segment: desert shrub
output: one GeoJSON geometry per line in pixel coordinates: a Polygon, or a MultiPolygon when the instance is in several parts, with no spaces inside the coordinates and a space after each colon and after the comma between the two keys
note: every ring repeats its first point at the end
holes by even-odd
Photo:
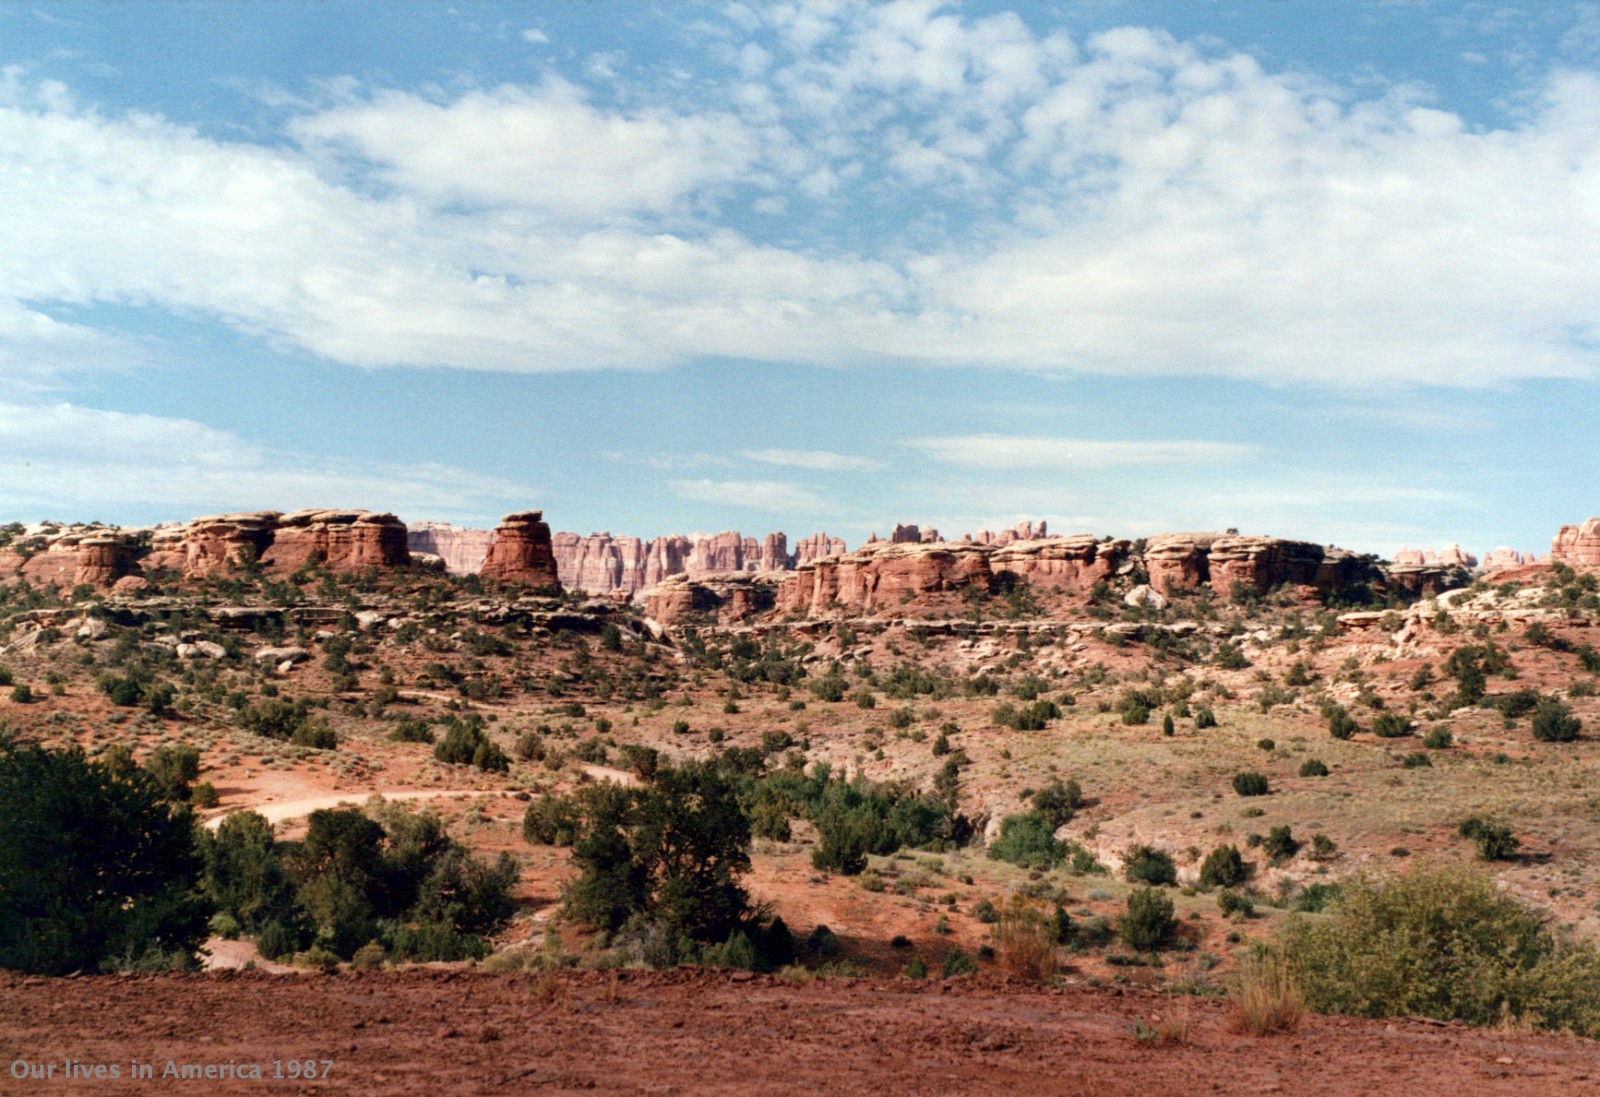
{"type": "Polygon", "coordinates": [[[1328,905],[1336,899],[1340,892],[1340,885],[1331,883],[1312,883],[1303,888],[1296,897],[1295,910],[1307,913],[1317,913],[1326,909],[1328,905]]]}
{"type": "Polygon", "coordinates": [[[1408,736],[1412,731],[1411,721],[1403,714],[1391,712],[1384,712],[1375,717],[1372,729],[1374,735],[1380,738],[1396,738],[1408,736]]]}
{"type": "Polygon", "coordinates": [[[749,868],[750,826],[739,801],[735,781],[712,763],[699,762],[661,769],[652,787],[639,790],[596,785],[584,799],[584,825],[573,848],[573,862],[580,876],[567,887],[567,909],[581,921],[598,928],[616,928],[637,914],[659,920],[676,931],[700,941],[725,940],[746,918],[750,900],[739,879],[749,868]]]}
{"type": "Polygon", "coordinates": [[[291,926],[279,921],[274,921],[266,924],[258,935],[256,941],[257,949],[265,959],[272,961],[277,961],[299,950],[305,941],[291,926]]]}
{"type": "Polygon", "coordinates": [[[928,970],[925,961],[919,956],[914,956],[904,969],[903,973],[906,978],[919,981],[927,978],[928,970]]]}
{"type": "Polygon", "coordinates": [[[1542,698],[1540,693],[1535,689],[1523,688],[1497,696],[1492,699],[1492,706],[1499,711],[1509,726],[1511,722],[1535,710],[1542,698]]]}
{"type": "Polygon", "coordinates": [[[299,725],[289,738],[289,742],[293,745],[325,750],[337,749],[337,734],[327,723],[320,721],[306,721],[299,725]]]}
{"type": "Polygon", "coordinates": [[[209,809],[217,807],[220,802],[220,797],[214,785],[209,782],[199,782],[190,789],[190,803],[197,809],[209,809]]]}
{"type": "Polygon", "coordinates": [[[582,823],[582,813],[579,807],[571,798],[544,793],[530,803],[525,813],[522,828],[523,838],[530,843],[554,846],[570,846],[575,842],[582,823]]]}
{"type": "Polygon", "coordinates": [[[1233,890],[1225,887],[1218,895],[1218,908],[1225,917],[1237,914],[1242,917],[1247,918],[1254,916],[1254,905],[1249,897],[1233,890]]]}
{"type": "Polygon", "coordinates": [[[1176,869],[1172,858],[1169,854],[1144,845],[1136,845],[1127,852],[1124,859],[1124,877],[1127,881],[1155,886],[1176,884],[1176,869]]]}
{"type": "Polygon", "coordinates": [[[1241,962],[1233,995],[1232,1026],[1235,1030],[1256,1036],[1295,1032],[1305,1012],[1304,998],[1289,966],[1280,955],[1267,951],[1246,956],[1241,962]]]}
{"type": "Polygon", "coordinates": [[[436,737],[435,732],[427,721],[414,718],[403,718],[397,722],[389,737],[392,741],[406,743],[415,743],[434,744],[436,737]]]}
{"type": "Polygon", "coordinates": [[[1128,894],[1126,915],[1119,921],[1118,931],[1124,942],[1132,949],[1143,952],[1156,951],[1165,945],[1177,928],[1173,901],[1156,887],[1139,887],[1128,894]]]}
{"type": "Polygon", "coordinates": [[[509,770],[510,760],[498,746],[490,740],[476,719],[463,720],[452,716],[446,725],[444,738],[435,744],[434,755],[436,760],[450,764],[471,765],[486,771],[504,772],[509,770]]]}
{"type": "Polygon", "coordinates": [[[974,919],[984,924],[993,924],[999,921],[999,912],[991,900],[985,898],[980,900],[972,907],[971,912],[974,919]]]}
{"type": "Polygon", "coordinates": [[[1453,743],[1453,735],[1447,727],[1439,726],[1430,730],[1423,739],[1423,746],[1429,749],[1440,750],[1450,748],[1453,743]]]}
{"type": "Polygon", "coordinates": [[[1270,786],[1266,776],[1257,772],[1252,771],[1236,774],[1232,781],[1232,787],[1237,794],[1244,797],[1251,797],[1269,794],[1270,786]]]}
{"type": "Polygon", "coordinates": [[[1000,835],[989,846],[988,855],[991,859],[1001,860],[1026,867],[1046,868],[1060,862],[1065,852],[1065,846],[1054,837],[1054,828],[1047,817],[1037,811],[1008,816],[1001,821],[1000,835]]]}
{"type": "Polygon", "coordinates": [[[1060,717],[1060,709],[1055,703],[1047,700],[1039,700],[1019,707],[1006,702],[995,707],[991,714],[991,719],[996,725],[1020,731],[1032,731],[1041,730],[1048,726],[1049,722],[1060,717]]]}
{"type": "Polygon", "coordinates": [[[1217,720],[1213,710],[1209,707],[1200,707],[1194,715],[1196,729],[1206,729],[1218,727],[1217,720]]]}
{"type": "Polygon", "coordinates": [[[1348,740],[1359,730],[1357,723],[1347,710],[1340,706],[1335,706],[1328,712],[1328,727],[1330,735],[1335,739],[1348,740]]]}
{"type": "Polygon", "coordinates": [[[1480,858],[1487,861],[1512,859],[1521,842],[1506,824],[1488,822],[1476,817],[1472,817],[1459,824],[1458,834],[1475,842],[1480,858]]]}
{"type": "Polygon", "coordinates": [[[1207,856],[1202,865],[1199,878],[1200,886],[1204,888],[1232,888],[1243,882],[1247,874],[1246,866],[1238,849],[1230,844],[1217,847],[1207,856]]]}
{"type": "Polygon", "coordinates": [[[270,822],[256,812],[246,811],[227,816],[214,831],[206,832],[202,840],[205,894],[218,911],[230,915],[245,932],[264,932],[266,925],[276,924],[293,938],[277,955],[301,948],[300,915],[294,888],[287,875],[270,822]]]}
{"type": "Polygon", "coordinates": [[[203,864],[190,807],[173,803],[152,775],[133,767],[112,767],[89,759],[77,748],[53,751],[0,736],[0,967],[50,974],[98,970],[142,964],[191,963],[214,910],[200,892],[203,864]]]}
{"type": "Polygon", "coordinates": [[[1532,718],[1532,732],[1535,739],[1545,742],[1568,742],[1577,739],[1581,730],[1581,721],[1572,715],[1569,707],[1557,698],[1544,698],[1539,701],[1532,718]]]}
{"type": "Polygon", "coordinates": [[[1406,755],[1402,758],[1402,768],[1432,768],[1432,758],[1424,752],[1413,752],[1406,755]]]}
{"type": "Polygon", "coordinates": [[[1045,982],[1054,977],[1057,971],[1056,942],[1049,915],[1040,904],[1021,895],[1013,895],[1002,909],[993,932],[996,954],[1001,967],[1012,976],[1030,982],[1045,982]]]}
{"type": "Polygon", "coordinates": [[[1293,915],[1280,933],[1278,946],[1313,1010],[1375,1017],[1416,1015],[1488,1026],[1510,1019],[1541,1028],[1571,1030],[1591,1037],[1600,1033],[1600,953],[1551,934],[1539,914],[1496,888],[1492,880],[1462,866],[1437,866],[1394,877],[1358,876],[1347,880],[1329,913],[1313,918],[1293,915]]]}
{"type": "Polygon", "coordinates": [[[1324,777],[1329,775],[1329,770],[1325,763],[1317,759],[1309,759],[1300,765],[1299,776],[1304,777],[1324,777]]]}
{"type": "Polygon", "coordinates": [[[1064,783],[1059,779],[1055,779],[1034,793],[1031,799],[1034,810],[1048,820],[1054,829],[1072,820],[1083,803],[1083,794],[1076,780],[1069,780],[1064,783]]]}
{"type": "Polygon", "coordinates": [[[281,741],[290,740],[309,720],[310,704],[303,699],[296,701],[280,698],[268,698],[246,705],[235,714],[234,720],[237,725],[249,733],[281,741]]]}
{"type": "Polygon", "coordinates": [[[156,749],[143,765],[165,797],[180,802],[190,800],[190,785],[199,778],[200,767],[200,754],[195,748],[182,745],[164,745],[156,749]]]}
{"type": "Polygon", "coordinates": [[[946,978],[959,977],[975,974],[978,970],[977,962],[970,955],[959,949],[953,949],[945,955],[941,968],[941,977],[946,978]]]}
{"type": "Polygon", "coordinates": [[[1301,843],[1292,837],[1291,827],[1285,825],[1271,827],[1268,834],[1262,842],[1262,849],[1273,865],[1281,864],[1293,858],[1301,847],[1301,843]]]}

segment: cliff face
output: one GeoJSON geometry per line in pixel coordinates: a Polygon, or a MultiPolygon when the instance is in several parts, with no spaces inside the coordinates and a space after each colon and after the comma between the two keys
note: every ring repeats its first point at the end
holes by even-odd
{"type": "Polygon", "coordinates": [[[506,515],[495,530],[480,573],[483,578],[499,582],[522,584],[543,589],[559,589],[561,584],[557,572],[549,526],[542,521],[542,511],[529,511],[506,515]]]}
{"type": "Polygon", "coordinates": [[[448,573],[456,575],[476,574],[481,568],[494,535],[492,530],[457,528],[447,523],[423,522],[407,524],[407,541],[410,552],[431,554],[440,557],[448,573]]]}
{"type": "Polygon", "coordinates": [[[1579,525],[1563,525],[1554,540],[1550,556],[1551,562],[1582,570],[1600,570],[1600,518],[1591,518],[1579,525]]]}
{"type": "Polygon", "coordinates": [[[405,526],[396,516],[363,511],[303,510],[283,515],[278,520],[270,543],[260,557],[263,566],[291,571],[308,566],[319,566],[335,572],[350,572],[399,568],[409,565],[410,559],[405,526]]]}
{"type": "Polygon", "coordinates": [[[564,585],[597,594],[620,592],[631,595],[650,590],[671,577],[683,575],[695,577],[790,570],[799,563],[845,552],[844,541],[821,534],[800,541],[793,555],[788,551],[786,534],[776,531],[759,540],[729,530],[713,535],[673,535],[646,540],[597,532],[584,536],[560,531],[553,536],[553,549],[560,578],[564,585]]]}

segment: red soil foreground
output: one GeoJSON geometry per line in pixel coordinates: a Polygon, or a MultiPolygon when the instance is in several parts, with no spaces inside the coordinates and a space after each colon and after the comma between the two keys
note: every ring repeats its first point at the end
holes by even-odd
{"type": "Polygon", "coordinates": [[[413,969],[402,972],[275,976],[258,973],[46,979],[0,976],[0,1091],[8,1095],[423,1094],[447,1097],[494,1093],[1016,1095],[1135,1095],[1215,1093],[1515,1095],[1590,1093],[1600,1087],[1600,1044],[1568,1037],[1528,1035],[1408,1021],[1386,1022],[1308,1016],[1296,1035],[1255,1038],[1229,1032],[1229,1003],[1129,991],[1025,987],[987,978],[922,983],[834,979],[800,983],[725,973],[575,972],[546,977],[413,969]],[[162,1078],[168,1060],[190,1065],[260,1065],[264,1080],[162,1078]],[[1191,1021],[1186,1045],[1140,1042],[1131,1033],[1139,1019],[1153,1026],[1176,1010],[1191,1021]],[[332,1060],[326,1077],[311,1083],[272,1078],[277,1060],[332,1060]],[[119,1067],[120,1079],[67,1078],[68,1062],[119,1067]],[[55,1065],[51,1079],[18,1078],[19,1062],[55,1065]],[[149,1081],[129,1078],[133,1059],[154,1067],[149,1081]]]}

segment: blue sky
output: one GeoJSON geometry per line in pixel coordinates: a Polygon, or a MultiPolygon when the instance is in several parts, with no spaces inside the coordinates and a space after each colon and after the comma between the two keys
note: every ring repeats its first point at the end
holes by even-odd
{"type": "Polygon", "coordinates": [[[1084,0],[1026,4],[164,3],[0,4],[0,518],[152,522],[229,509],[359,506],[478,525],[539,505],[558,529],[644,534],[729,529],[864,537],[909,520],[953,534],[1044,518],[1059,532],[1138,534],[1229,526],[1389,554],[1400,544],[1545,549],[1558,525],[1600,512],[1593,476],[1600,448],[1600,5],[1565,3],[1084,0]]]}

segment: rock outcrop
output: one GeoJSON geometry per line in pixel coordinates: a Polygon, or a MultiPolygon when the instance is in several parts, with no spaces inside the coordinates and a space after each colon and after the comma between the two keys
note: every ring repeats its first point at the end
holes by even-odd
{"type": "Polygon", "coordinates": [[[261,554],[261,563],[267,567],[291,571],[310,566],[341,573],[402,568],[410,563],[405,525],[394,515],[355,510],[312,509],[292,512],[278,518],[270,543],[261,554]]]}
{"type": "Polygon", "coordinates": [[[1554,540],[1550,556],[1550,562],[1581,570],[1600,570],[1600,518],[1591,518],[1579,525],[1563,525],[1554,540]]]}
{"type": "Polygon", "coordinates": [[[542,589],[559,589],[560,585],[549,526],[543,521],[541,511],[526,511],[505,516],[495,531],[480,572],[482,578],[505,583],[516,583],[542,589]]]}
{"type": "Polygon", "coordinates": [[[43,533],[29,545],[29,552],[0,552],[0,576],[16,576],[36,585],[52,585],[68,590],[84,584],[103,590],[113,587],[119,580],[138,573],[139,544],[132,534],[118,530],[92,527],[69,527],[43,533]]]}
{"type": "Polygon", "coordinates": [[[1404,567],[1422,567],[1420,566],[1475,568],[1479,565],[1476,557],[1462,549],[1459,544],[1450,543],[1437,550],[1429,549],[1414,549],[1402,546],[1397,550],[1392,559],[1393,564],[1404,567]]]}
{"type": "Polygon", "coordinates": [[[1537,554],[1519,552],[1508,547],[1499,547],[1486,554],[1482,564],[1483,573],[1489,574],[1537,565],[1542,561],[1537,554]]]}
{"type": "Polygon", "coordinates": [[[662,625],[681,623],[694,616],[715,617],[718,623],[729,624],[756,616],[774,608],[779,582],[788,576],[787,571],[732,574],[699,578],[682,575],[668,577],[654,587],[644,602],[646,615],[662,625]]]}
{"type": "Polygon", "coordinates": [[[995,581],[988,560],[991,549],[969,543],[899,544],[889,541],[875,541],[842,556],[826,558],[798,568],[779,588],[775,610],[781,613],[796,612],[818,616],[839,610],[850,612],[872,612],[890,616],[928,595],[962,593],[975,588],[983,593],[993,592],[995,581]]]}
{"type": "Polygon", "coordinates": [[[1194,590],[1209,582],[1210,576],[1208,558],[1211,545],[1221,535],[1210,533],[1173,533],[1147,538],[1143,552],[1143,560],[1150,585],[1159,592],[1166,593],[1194,590]]]}
{"type": "Polygon", "coordinates": [[[987,530],[981,530],[976,534],[967,535],[963,539],[986,545],[1004,545],[1020,541],[1044,540],[1048,538],[1047,522],[1041,520],[1036,528],[1031,521],[1023,521],[1013,527],[993,533],[987,530]]]}
{"type": "Polygon", "coordinates": [[[492,530],[465,528],[459,528],[447,523],[433,522],[407,524],[408,549],[414,554],[430,554],[440,558],[447,572],[454,575],[476,574],[481,568],[494,535],[492,530]]]}
{"type": "Polygon", "coordinates": [[[1088,534],[1039,540],[1024,538],[992,542],[996,546],[988,557],[989,567],[995,574],[1008,573],[1027,580],[1036,590],[1086,592],[1097,582],[1109,580],[1130,558],[1132,543],[1126,540],[1101,541],[1088,534]]]}
{"type": "Polygon", "coordinates": [[[200,577],[261,561],[273,539],[282,515],[275,511],[258,511],[199,517],[181,526],[159,529],[154,536],[150,565],[174,568],[187,577],[200,577]]]}
{"type": "Polygon", "coordinates": [[[631,537],[615,537],[607,531],[584,536],[560,531],[553,537],[553,550],[563,585],[596,594],[619,593],[630,596],[644,592],[673,576],[686,575],[693,577],[791,570],[797,563],[845,552],[844,542],[821,533],[800,542],[794,555],[789,554],[785,533],[771,533],[759,541],[731,530],[716,534],[672,535],[647,540],[631,537]]]}

